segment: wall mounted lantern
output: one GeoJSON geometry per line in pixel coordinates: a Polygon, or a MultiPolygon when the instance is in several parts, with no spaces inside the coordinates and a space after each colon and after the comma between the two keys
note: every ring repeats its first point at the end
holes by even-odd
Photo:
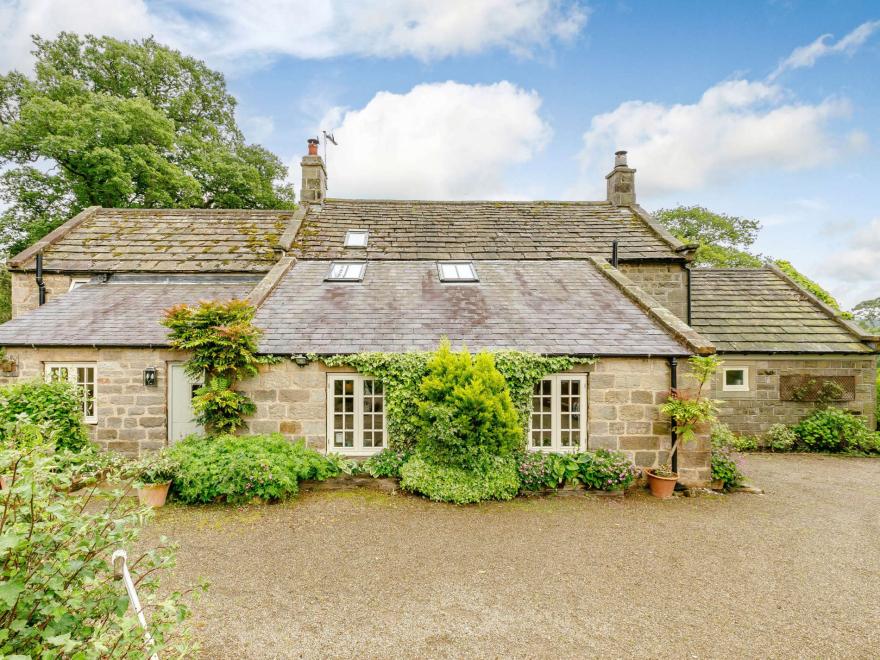
{"type": "Polygon", "coordinates": [[[144,369],[143,380],[144,386],[149,387],[156,387],[158,378],[157,375],[157,367],[148,367],[144,369]]]}
{"type": "Polygon", "coordinates": [[[292,360],[300,367],[305,367],[309,363],[309,359],[304,355],[300,354],[295,356],[292,360]]]}

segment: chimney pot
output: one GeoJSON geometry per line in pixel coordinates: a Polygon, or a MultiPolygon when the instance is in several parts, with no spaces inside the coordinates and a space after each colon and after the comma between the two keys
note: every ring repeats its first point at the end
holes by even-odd
{"type": "Polygon", "coordinates": [[[318,150],[319,140],[316,138],[310,138],[307,140],[308,144],[308,155],[313,156],[318,155],[318,150]]]}
{"type": "Polygon", "coordinates": [[[620,166],[625,167],[627,166],[627,150],[620,150],[615,152],[615,168],[620,166]]]}

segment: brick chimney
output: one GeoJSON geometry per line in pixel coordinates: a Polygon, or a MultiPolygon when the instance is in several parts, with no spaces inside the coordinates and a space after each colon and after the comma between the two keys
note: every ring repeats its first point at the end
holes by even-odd
{"type": "Polygon", "coordinates": [[[615,152],[615,165],[613,170],[606,176],[607,184],[607,200],[616,206],[621,206],[634,205],[636,202],[634,179],[635,169],[628,167],[627,162],[627,152],[622,150],[615,152]]]}
{"type": "Polygon", "coordinates": [[[323,160],[318,154],[319,139],[315,138],[308,138],[308,154],[303,157],[301,162],[302,180],[300,202],[306,204],[313,203],[318,204],[322,203],[326,195],[327,186],[326,179],[326,170],[323,160]]]}

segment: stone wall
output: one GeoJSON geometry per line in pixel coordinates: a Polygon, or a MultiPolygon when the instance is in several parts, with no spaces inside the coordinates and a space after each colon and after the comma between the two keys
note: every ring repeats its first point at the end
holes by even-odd
{"type": "Polygon", "coordinates": [[[620,262],[619,270],[660,303],[668,309],[682,321],[687,322],[687,272],[682,264],[642,263],[628,263],[620,262]]]}
{"type": "MultiPolygon", "coordinates": [[[[34,273],[12,272],[11,277],[11,303],[12,319],[25,312],[37,308],[39,303],[38,288],[36,284],[34,273]]],[[[44,274],[43,278],[46,288],[46,300],[48,301],[69,291],[71,276],[63,274],[44,274]]]]}
{"type": "Polygon", "coordinates": [[[855,400],[836,404],[861,416],[873,430],[875,423],[875,399],[876,357],[819,356],[815,358],[780,356],[744,356],[724,355],[724,367],[745,367],[748,371],[747,377],[749,390],[741,392],[724,392],[721,377],[715,380],[712,397],[721,401],[719,419],[730,426],[735,433],[754,435],[765,433],[774,423],[795,424],[817,408],[817,404],[809,402],[786,401],[780,400],[780,378],[784,375],[808,374],[819,379],[823,376],[853,376],[855,380],[855,400]]]}
{"type": "Polygon", "coordinates": [[[29,380],[43,379],[45,362],[96,362],[96,423],[87,425],[91,438],[103,447],[134,456],[142,451],[159,449],[167,444],[167,363],[186,359],[179,352],[167,350],[107,348],[103,349],[67,348],[24,349],[12,347],[7,349],[8,355],[16,359],[18,366],[17,376],[12,377],[0,373],[0,385],[29,380]],[[148,367],[157,367],[158,378],[157,387],[146,387],[143,383],[143,370],[148,367]]]}
{"type": "MultiPolygon", "coordinates": [[[[588,449],[602,448],[622,451],[640,467],[655,467],[668,461],[671,444],[670,423],[660,417],[659,408],[670,392],[670,368],[667,360],[658,358],[602,358],[594,365],[589,376],[588,449]]],[[[707,436],[703,436],[679,449],[678,464],[681,482],[695,485],[707,483],[710,479],[710,449],[707,436]]],[[[687,366],[680,360],[679,379],[680,384],[687,366]]]]}

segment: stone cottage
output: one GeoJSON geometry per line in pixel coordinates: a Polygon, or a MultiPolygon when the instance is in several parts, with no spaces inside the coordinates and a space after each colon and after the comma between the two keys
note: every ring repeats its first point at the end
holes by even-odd
{"type": "MultiPolygon", "coordinates": [[[[691,271],[694,248],[675,239],[636,203],[634,171],[620,151],[607,181],[607,199],[593,202],[467,202],[328,199],[327,174],[314,139],[302,163],[302,203],[296,211],[87,209],[12,260],[14,318],[0,327],[0,343],[17,364],[14,372],[0,373],[0,383],[30,378],[66,378],[81,388],[85,415],[97,443],[130,453],[161,447],[197,430],[190,405],[194,387],[180,366],[186,356],[170,349],[160,319],[166,307],[206,299],[248,298],[258,309],[255,323],[264,330],[261,351],[288,358],[241,385],[258,404],[248,430],[302,437],[318,449],[362,457],[386,447],[383,384],[350,370],[326,367],[319,356],[369,351],[401,352],[434,349],[442,337],[473,349],[509,349],[596,358],[593,364],[550,376],[535,384],[528,443],[533,450],[560,451],[602,447],[624,451],[640,466],[665,463],[671,440],[670,426],[657,412],[672,386],[683,384],[687,356],[723,352],[727,361],[715,387],[727,421],[740,430],[758,432],[776,420],[791,421],[806,411],[825,379],[833,379],[842,403],[873,423],[873,389],[867,387],[876,361],[875,342],[775,271],[691,271]]],[[[702,483],[709,479],[709,450],[705,437],[682,450],[678,466],[683,482],[702,483]]]]}

